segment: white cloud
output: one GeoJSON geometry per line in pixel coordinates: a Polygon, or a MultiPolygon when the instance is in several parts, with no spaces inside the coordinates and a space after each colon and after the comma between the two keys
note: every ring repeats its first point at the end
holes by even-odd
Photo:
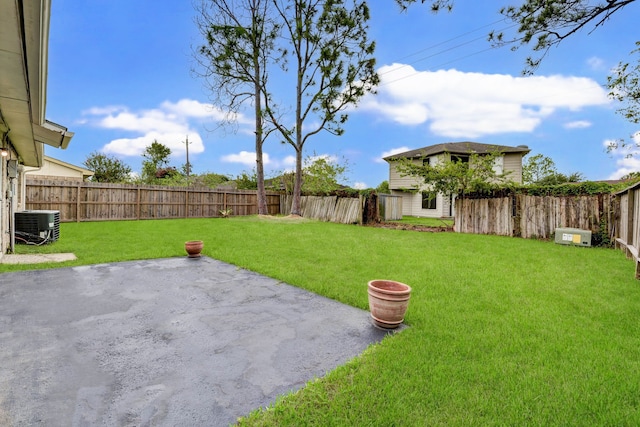
{"type": "MultiPolygon", "coordinates": [[[[171,149],[172,154],[181,154],[186,152],[186,147],[185,143],[187,135],[183,132],[170,132],[150,131],[139,137],[131,138],[121,138],[113,140],[107,144],[102,149],[103,152],[126,156],[140,156],[149,145],[155,140],[171,149]]],[[[203,141],[197,132],[187,132],[189,140],[189,150],[190,154],[197,154],[204,151],[203,141]]]]}
{"type": "Polygon", "coordinates": [[[369,187],[363,182],[356,182],[353,184],[353,188],[356,189],[365,189],[369,187]]]}
{"type": "Polygon", "coordinates": [[[379,157],[375,158],[374,161],[378,163],[385,163],[384,158],[392,155],[404,152],[409,151],[412,149],[403,145],[402,147],[394,148],[391,149],[382,153],[379,157]]]}
{"type": "MultiPolygon", "coordinates": [[[[234,154],[229,154],[221,157],[220,161],[227,163],[239,163],[247,166],[254,167],[256,166],[256,152],[241,151],[240,153],[234,154]]],[[[269,156],[267,153],[263,153],[263,164],[268,165],[270,162],[269,156]]]]}
{"type": "MultiPolygon", "coordinates": [[[[296,161],[295,156],[291,155],[285,157],[281,159],[275,159],[267,153],[263,151],[263,161],[266,173],[271,173],[275,172],[279,173],[284,172],[293,172],[295,169],[295,165],[296,161]]],[[[241,151],[238,153],[233,153],[221,157],[220,160],[225,163],[235,163],[244,165],[253,168],[256,166],[256,152],[241,151]]]]}
{"type": "MultiPolygon", "coordinates": [[[[205,121],[218,122],[225,119],[225,112],[212,105],[189,99],[182,99],[177,102],[164,101],[158,108],[136,111],[132,111],[126,106],[93,107],[85,111],[83,121],[94,126],[109,129],[122,131],[134,135],[115,139],[103,146],[102,152],[130,156],[138,156],[155,140],[170,148],[173,155],[184,155],[186,151],[185,138],[189,137],[189,154],[198,154],[204,152],[205,148],[201,137],[194,125],[198,122],[205,121]]],[[[250,120],[241,115],[236,117],[239,124],[251,124],[250,120]]]]}
{"type": "Polygon", "coordinates": [[[604,60],[600,58],[593,56],[595,57],[591,57],[587,60],[587,64],[592,70],[599,71],[606,69],[604,60]]]}
{"type": "Polygon", "coordinates": [[[555,75],[547,76],[516,77],[509,75],[460,72],[454,69],[435,71],[417,71],[411,66],[399,64],[380,67],[381,83],[376,96],[367,96],[359,106],[359,111],[369,111],[402,125],[416,125],[428,123],[432,132],[440,136],[456,138],[474,138],[485,135],[513,132],[532,132],[541,122],[559,109],[577,111],[585,107],[606,105],[610,102],[606,93],[598,83],[588,78],[555,75]]]}
{"type": "Polygon", "coordinates": [[[617,158],[616,163],[617,170],[611,174],[608,179],[618,179],[632,172],[640,172],[640,131],[633,134],[631,144],[626,144],[624,147],[619,145],[618,141],[612,140],[605,140],[603,144],[606,148],[613,147],[610,152],[614,156],[617,158]]]}
{"type": "Polygon", "coordinates": [[[581,129],[591,127],[592,123],[588,121],[580,120],[582,121],[575,121],[564,124],[565,129],[581,129]]]}

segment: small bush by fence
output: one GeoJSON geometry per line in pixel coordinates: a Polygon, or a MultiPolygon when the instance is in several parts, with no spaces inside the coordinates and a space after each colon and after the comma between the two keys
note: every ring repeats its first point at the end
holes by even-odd
{"type": "MultiPolygon", "coordinates": [[[[31,179],[26,182],[26,210],[59,210],[61,222],[71,222],[117,220],[130,220],[213,217],[221,216],[220,211],[231,210],[231,215],[250,215],[257,214],[257,192],[248,190],[242,191],[227,190],[222,191],[205,188],[177,187],[61,181],[31,179]]],[[[269,214],[280,214],[280,194],[267,192],[267,202],[269,214]]]]}

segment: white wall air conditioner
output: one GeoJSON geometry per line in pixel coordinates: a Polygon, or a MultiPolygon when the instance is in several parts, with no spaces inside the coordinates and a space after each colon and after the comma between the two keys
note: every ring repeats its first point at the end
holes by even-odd
{"type": "Polygon", "coordinates": [[[52,242],[58,240],[59,236],[59,231],[60,215],[59,211],[49,210],[24,210],[26,211],[15,212],[15,229],[16,239],[18,242],[33,243],[39,243],[37,244],[52,242]]]}
{"type": "Polygon", "coordinates": [[[573,228],[555,228],[555,243],[560,244],[570,245],[585,246],[591,246],[592,232],[589,230],[585,230],[573,228]]]}

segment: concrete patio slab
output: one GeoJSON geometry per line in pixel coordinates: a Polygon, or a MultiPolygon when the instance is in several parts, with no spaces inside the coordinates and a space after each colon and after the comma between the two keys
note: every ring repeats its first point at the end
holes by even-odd
{"type": "Polygon", "coordinates": [[[54,254],[5,254],[0,259],[0,263],[5,264],[35,264],[53,262],[60,262],[76,260],[78,258],[72,253],[56,253],[54,254]]]}
{"type": "Polygon", "coordinates": [[[120,426],[226,426],[254,409],[269,405],[281,394],[301,388],[305,383],[348,361],[388,333],[372,326],[367,312],[319,296],[243,269],[205,257],[195,260],[186,257],[0,274],[0,425],[86,426],[91,425],[120,426]]]}

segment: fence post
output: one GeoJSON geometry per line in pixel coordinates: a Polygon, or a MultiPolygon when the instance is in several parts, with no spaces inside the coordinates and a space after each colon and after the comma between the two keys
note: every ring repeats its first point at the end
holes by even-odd
{"type": "Polygon", "coordinates": [[[626,244],[636,247],[635,237],[633,234],[633,226],[635,214],[634,209],[635,203],[634,198],[635,200],[635,190],[629,190],[627,194],[628,194],[627,203],[627,229],[626,244]]]}
{"type": "Polygon", "coordinates": [[[77,194],[76,195],[76,222],[79,223],[80,221],[80,201],[81,185],[79,182],[78,185],[76,187],[77,194]]]}
{"type": "Polygon", "coordinates": [[[514,194],[511,198],[512,207],[513,225],[513,232],[512,237],[522,237],[521,219],[522,221],[522,205],[521,200],[522,194],[514,194]]]}
{"type": "Polygon", "coordinates": [[[185,212],[184,217],[187,218],[189,217],[188,211],[189,203],[188,204],[189,200],[188,194],[189,196],[189,191],[188,187],[186,188],[185,189],[185,212]]]}

